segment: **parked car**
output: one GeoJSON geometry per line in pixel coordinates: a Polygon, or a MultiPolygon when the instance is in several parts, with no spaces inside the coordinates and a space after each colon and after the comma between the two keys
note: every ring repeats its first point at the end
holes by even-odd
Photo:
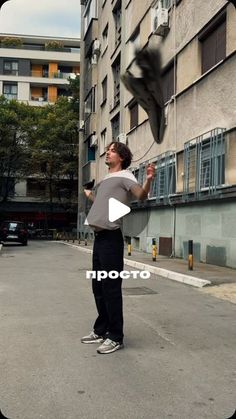
{"type": "Polygon", "coordinates": [[[5,221],[1,223],[0,228],[0,241],[7,242],[20,242],[23,246],[27,245],[28,237],[28,231],[26,226],[23,222],[15,221],[5,221]]]}

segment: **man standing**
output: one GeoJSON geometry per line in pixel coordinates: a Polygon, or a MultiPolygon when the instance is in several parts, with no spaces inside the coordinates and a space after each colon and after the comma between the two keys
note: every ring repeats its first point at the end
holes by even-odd
{"type": "MultiPolygon", "coordinates": [[[[114,198],[126,205],[130,202],[132,195],[136,198],[142,200],[146,199],[150,190],[151,182],[154,177],[155,169],[153,165],[148,165],[146,180],[143,186],[139,185],[133,174],[127,168],[131,165],[132,154],[128,147],[122,143],[117,142],[113,142],[107,147],[105,163],[109,168],[109,174],[97,185],[96,192],[96,198],[90,190],[85,190],[86,196],[94,202],[87,217],[87,222],[94,230],[95,234],[95,238],[93,250],[93,271],[104,271],[108,273],[116,270],[119,274],[123,269],[123,261],[124,245],[123,236],[121,230],[121,219],[110,223],[108,215],[109,198],[114,198]]],[[[86,344],[95,343],[101,343],[96,352],[102,354],[106,354],[114,352],[119,349],[123,348],[123,315],[122,292],[121,288],[122,280],[120,277],[112,279],[108,277],[98,281],[96,277],[92,279],[92,287],[96,304],[98,315],[94,325],[94,330],[89,335],[82,338],[81,342],[86,344]]]]}

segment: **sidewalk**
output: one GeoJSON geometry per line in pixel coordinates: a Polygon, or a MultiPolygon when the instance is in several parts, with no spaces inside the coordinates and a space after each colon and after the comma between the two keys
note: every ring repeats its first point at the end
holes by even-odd
{"type": "MultiPolygon", "coordinates": [[[[218,286],[224,284],[233,284],[232,287],[236,289],[236,270],[203,263],[193,263],[193,271],[188,271],[188,263],[186,260],[175,258],[171,258],[158,255],[156,262],[152,262],[152,255],[141,251],[132,251],[132,255],[128,256],[127,246],[125,248],[124,256],[125,265],[133,268],[137,270],[147,270],[155,274],[183,283],[201,288],[207,285],[213,285],[218,286]]],[[[92,253],[92,243],[88,243],[86,247],[83,241],[80,245],[76,240],[73,244],[71,240],[70,242],[61,242],[65,244],[78,247],[82,251],[89,253],[92,253]]]]}

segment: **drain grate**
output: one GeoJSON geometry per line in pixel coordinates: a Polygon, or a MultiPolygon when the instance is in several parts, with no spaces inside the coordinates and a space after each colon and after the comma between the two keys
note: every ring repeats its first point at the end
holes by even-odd
{"type": "Polygon", "coordinates": [[[123,295],[144,295],[157,294],[157,292],[147,287],[126,287],[124,288],[123,289],[123,295]]]}

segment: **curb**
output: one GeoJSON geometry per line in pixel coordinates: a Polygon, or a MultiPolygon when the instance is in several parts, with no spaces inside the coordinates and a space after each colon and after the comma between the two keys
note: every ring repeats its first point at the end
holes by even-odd
{"type": "MultiPolygon", "coordinates": [[[[208,285],[211,285],[211,281],[192,276],[176,272],[161,268],[151,265],[124,258],[124,264],[142,270],[146,270],[154,274],[182,283],[196,287],[201,288],[208,285]]],[[[92,249],[85,249],[84,247],[64,242],[54,241],[56,243],[60,243],[77,249],[83,251],[81,252],[92,254],[92,249]]]]}

